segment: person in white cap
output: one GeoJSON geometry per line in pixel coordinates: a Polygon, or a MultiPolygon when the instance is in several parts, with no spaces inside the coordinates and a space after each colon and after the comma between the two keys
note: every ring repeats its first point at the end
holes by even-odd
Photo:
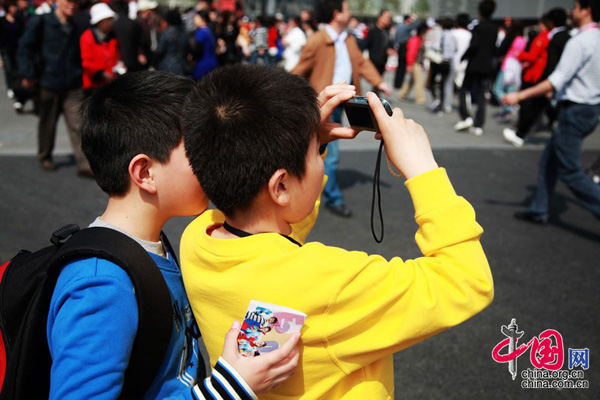
{"type": "Polygon", "coordinates": [[[114,79],[116,75],[121,74],[125,72],[121,59],[119,48],[119,43],[116,38],[113,31],[114,23],[116,14],[106,3],[98,3],[90,8],[90,21],[92,27],[84,32],[80,39],[80,44],[83,74],[83,88],[87,96],[93,90],[114,79]]]}

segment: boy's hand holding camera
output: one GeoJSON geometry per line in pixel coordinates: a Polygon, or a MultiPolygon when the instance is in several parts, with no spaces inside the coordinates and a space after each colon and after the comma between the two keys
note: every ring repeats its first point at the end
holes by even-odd
{"type": "Polygon", "coordinates": [[[385,143],[385,150],[389,159],[396,168],[408,179],[439,167],[434,159],[430,143],[426,134],[422,127],[411,119],[405,119],[401,108],[393,108],[393,113],[390,117],[378,97],[374,93],[370,92],[367,96],[370,106],[381,131],[374,136],[378,139],[383,138],[385,143]]]}
{"type": "Polygon", "coordinates": [[[350,99],[356,95],[356,91],[355,86],[346,84],[345,82],[340,82],[336,84],[328,86],[319,94],[318,99],[322,123],[319,134],[320,145],[323,145],[338,139],[352,139],[360,132],[349,127],[345,127],[338,123],[331,122],[330,118],[335,109],[345,101],[350,99]]]}

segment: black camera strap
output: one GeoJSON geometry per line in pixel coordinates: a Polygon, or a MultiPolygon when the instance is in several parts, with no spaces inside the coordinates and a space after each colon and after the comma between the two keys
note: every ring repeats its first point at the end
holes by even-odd
{"type": "Polygon", "coordinates": [[[382,153],[384,143],[382,138],[379,148],[377,156],[375,170],[374,175],[372,196],[371,211],[371,229],[374,239],[377,243],[381,243],[383,241],[384,233],[384,222],[382,212],[381,200],[380,187],[380,172],[382,153]],[[374,222],[374,215],[375,203],[377,197],[378,208],[380,223],[380,236],[378,237],[375,231],[374,222]]]}

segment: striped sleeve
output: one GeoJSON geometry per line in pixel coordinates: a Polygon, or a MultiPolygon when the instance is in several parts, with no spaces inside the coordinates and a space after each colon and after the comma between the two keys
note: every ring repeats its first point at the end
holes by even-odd
{"type": "Polygon", "coordinates": [[[199,384],[192,388],[192,398],[198,400],[225,400],[229,399],[242,400],[257,400],[257,396],[244,380],[230,364],[220,357],[212,372],[212,375],[199,384]]]}

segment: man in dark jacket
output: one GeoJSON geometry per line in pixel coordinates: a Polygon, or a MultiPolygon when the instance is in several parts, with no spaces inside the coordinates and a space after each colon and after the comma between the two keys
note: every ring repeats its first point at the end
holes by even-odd
{"type": "Polygon", "coordinates": [[[111,2],[111,6],[119,16],[115,21],[114,30],[116,37],[119,42],[122,59],[128,72],[139,71],[148,68],[146,57],[143,48],[143,28],[137,20],[131,20],[128,16],[129,9],[127,0],[116,0],[111,2]]]}
{"type": "Polygon", "coordinates": [[[480,22],[472,31],[472,38],[469,47],[461,59],[468,60],[465,79],[460,92],[460,104],[459,111],[461,119],[454,127],[457,131],[467,129],[476,136],[481,136],[483,133],[483,128],[485,121],[485,108],[486,104],[485,93],[489,85],[489,80],[493,70],[493,66],[492,62],[496,48],[496,44],[498,29],[491,19],[496,7],[495,1],[491,0],[484,0],[479,3],[480,22]],[[477,111],[474,122],[467,108],[466,96],[474,87],[477,97],[472,101],[477,103],[477,111]]]}
{"type": "Polygon", "coordinates": [[[377,20],[376,24],[369,32],[362,45],[362,50],[369,49],[369,58],[381,76],[383,76],[388,57],[393,50],[393,43],[390,38],[389,31],[391,23],[391,13],[387,10],[382,10],[377,20]]]}
{"type": "Polygon", "coordinates": [[[56,126],[61,112],[64,114],[77,166],[77,171],[80,176],[93,176],[90,167],[81,149],[81,121],[79,113],[81,103],[83,99],[82,82],[82,72],[79,39],[81,33],[71,19],[77,8],[77,0],[57,0],[56,9],[51,13],[31,18],[21,39],[17,55],[19,69],[23,77],[23,87],[31,87],[39,80],[40,92],[40,116],[38,128],[38,156],[42,170],[56,170],[56,165],[52,158],[56,132],[56,126]]]}

